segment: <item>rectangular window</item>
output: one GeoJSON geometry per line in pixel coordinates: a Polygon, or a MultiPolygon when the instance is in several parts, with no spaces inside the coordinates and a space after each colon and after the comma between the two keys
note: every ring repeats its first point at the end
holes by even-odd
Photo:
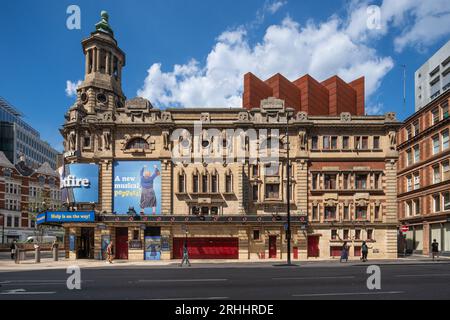
{"type": "Polygon", "coordinates": [[[349,138],[348,136],[344,136],[343,139],[343,148],[344,150],[348,150],[349,148],[349,138]]]}
{"type": "Polygon", "coordinates": [[[367,220],[367,208],[366,206],[362,207],[358,206],[357,208],[356,206],[356,220],[367,220]]]}
{"type": "Polygon", "coordinates": [[[375,220],[379,220],[380,218],[380,206],[378,205],[376,206],[375,207],[374,214],[374,218],[375,220]]]}
{"type": "Polygon", "coordinates": [[[318,174],[312,174],[312,190],[317,190],[318,188],[318,174]]]}
{"type": "Polygon", "coordinates": [[[227,174],[226,177],[225,185],[226,193],[231,193],[233,192],[232,181],[232,176],[229,174],[227,174]]]}
{"type": "Polygon", "coordinates": [[[444,204],[443,206],[445,211],[450,210],[450,192],[447,192],[443,193],[443,200],[444,204]]]}
{"type": "MultiPolygon", "coordinates": [[[[449,117],[449,109],[448,102],[445,102],[442,106],[442,111],[443,119],[445,119],[449,117]]],[[[450,78],[450,71],[448,74],[450,78]]]]}
{"type": "Polygon", "coordinates": [[[8,227],[12,227],[12,218],[11,216],[7,216],[6,226],[8,227]]]}
{"type": "Polygon", "coordinates": [[[413,149],[414,149],[414,163],[416,163],[420,162],[420,149],[419,145],[415,145],[413,149]]]}
{"type": "Polygon", "coordinates": [[[327,206],[326,208],[325,206],[325,220],[335,220],[336,218],[336,208],[335,206],[331,207],[327,206]]]}
{"type": "Polygon", "coordinates": [[[14,225],[16,228],[20,227],[19,218],[20,217],[15,216],[14,219],[14,225]]]}
{"type": "Polygon", "coordinates": [[[335,190],[336,188],[336,174],[325,174],[324,180],[325,184],[325,189],[330,190],[335,190]]]}
{"type": "Polygon", "coordinates": [[[377,173],[375,174],[374,175],[374,188],[377,189],[381,189],[380,187],[381,183],[380,182],[381,178],[381,174],[377,173]]]}
{"type": "Polygon", "coordinates": [[[179,179],[178,183],[179,187],[179,193],[184,193],[185,191],[185,176],[184,174],[180,174],[178,177],[179,179]]]}
{"type": "Polygon", "coordinates": [[[252,168],[252,175],[253,177],[257,177],[258,175],[258,165],[253,165],[252,168]]]}
{"type": "Polygon", "coordinates": [[[319,149],[318,146],[318,138],[317,136],[313,136],[311,140],[312,146],[311,146],[313,150],[317,150],[319,149]]]}
{"type": "Polygon", "coordinates": [[[442,135],[442,150],[445,150],[449,148],[449,130],[444,130],[446,131],[443,131],[441,135],[442,135]]]}
{"type": "Polygon", "coordinates": [[[323,149],[325,150],[329,150],[330,148],[330,137],[328,136],[324,136],[323,139],[323,149]]]}
{"type": "Polygon", "coordinates": [[[202,175],[202,193],[207,193],[208,191],[208,177],[205,173],[205,175],[202,175]]]}
{"type": "Polygon", "coordinates": [[[414,136],[417,136],[420,132],[419,120],[415,120],[417,121],[414,121],[412,125],[413,129],[413,132],[414,136]]]}
{"type": "Polygon", "coordinates": [[[199,180],[198,175],[194,175],[193,178],[193,193],[198,193],[199,191],[199,180]]]}
{"type": "Polygon", "coordinates": [[[343,232],[343,239],[345,240],[349,240],[349,231],[348,229],[344,229],[343,232]]]}
{"type": "Polygon", "coordinates": [[[441,178],[440,167],[438,164],[437,166],[433,167],[433,183],[439,183],[441,182],[441,178]]]}
{"type": "Polygon", "coordinates": [[[343,211],[343,219],[346,220],[350,220],[349,207],[350,206],[344,206],[343,211]]]}
{"type": "Polygon", "coordinates": [[[354,140],[355,143],[354,144],[356,150],[362,149],[361,148],[361,137],[355,137],[354,140]]]}
{"type": "Polygon", "coordinates": [[[348,190],[349,188],[349,174],[344,174],[343,177],[343,188],[344,190],[348,190]]]}
{"type": "Polygon", "coordinates": [[[440,143],[439,139],[440,140],[438,135],[437,135],[432,138],[433,154],[434,155],[440,152],[440,143]]]}
{"type": "Polygon", "coordinates": [[[269,199],[279,199],[279,184],[266,184],[266,198],[269,199]]]}
{"type": "Polygon", "coordinates": [[[260,240],[260,231],[258,230],[253,230],[253,240],[260,240]]]}
{"type": "Polygon", "coordinates": [[[408,202],[405,202],[405,215],[406,217],[410,217],[412,214],[412,203],[410,201],[406,201],[408,202]]]}
{"type": "Polygon", "coordinates": [[[432,115],[432,124],[434,125],[438,123],[440,119],[439,109],[437,108],[436,108],[431,111],[432,115]]]}
{"type": "Polygon", "coordinates": [[[367,240],[373,240],[373,229],[368,229],[367,232],[367,240]]]}
{"type": "Polygon", "coordinates": [[[417,199],[413,201],[414,205],[414,213],[416,216],[421,214],[420,209],[420,201],[421,200],[417,199]]]}
{"type": "Polygon", "coordinates": [[[276,163],[265,164],[265,175],[268,176],[279,176],[279,165],[280,164],[276,163]]]}
{"type": "Polygon", "coordinates": [[[333,229],[331,231],[331,239],[333,240],[337,240],[337,230],[333,229]]]}
{"type": "Polygon", "coordinates": [[[335,137],[331,137],[331,148],[332,150],[336,150],[337,148],[337,141],[338,141],[337,137],[333,136],[335,137]]]}
{"type": "Polygon", "coordinates": [[[406,154],[407,166],[409,166],[413,164],[413,157],[412,150],[410,149],[408,150],[407,150],[406,154]]]}
{"type": "Polygon", "coordinates": [[[414,190],[416,190],[420,188],[420,175],[421,174],[417,173],[415,174],[414,175],[414,190]]]}
{"type": "Polygon", "coordinates": [[[365,136],[363,137],[362,138],[362,148],[363,150],[367,150],[369,149],[368,144],[368,138],[369,137],[365,136]]]}
{"type": "Polygon", "coordinates": [[[445,181],[450,180],[450,161],[446,161],[442,163],[442,172],[443,180],[445,181]]]}
{"type": "Polygon", "coordinates": [[[318,205],[313,205],[312,210],[312,220],[316,221],[319,220],[318,207],[318,205]]]}
{"type": "Polygon", "coordinates": [[[361,231],[362,230],[359,229],[355,230],[355,240],[361,240],[361,231]]]}
{"type": "Polygon", "coordinates": [[[355,178],[355,189],[359,190],[363,190],[367,188],[367,174],[357,174],[355,178]]]}
{"type": "Polygon", "coordinates": [[[409,125],[406,129],[407,135],[407,139],[409,140],[413,137],[412,132],[412,127],[410,126],[409,125]]]}
{"type": "Polygon", "coordinates": [[[433,212],[436,213],[441,211],[441,204],[440,195],[438,194],[433,196],[433,212]]]}
{"type": "Polygon", "coordinates": [[[252,188],[252,197],[254,201],[258,201],[258,185],[253,185],[252,188]]]}
{"type": "Polygon", "coordinates": [[[215,174],[211,176],[211,192],[213,193],[217,193],[218,191],[218,179],[216,174],[215,174]]]}
{"type": "Polygon", "coordinates": [[[373,138],[373,148],[376,149],[380,149],[380,137],[376,136],[374,137],[373,138]]]}

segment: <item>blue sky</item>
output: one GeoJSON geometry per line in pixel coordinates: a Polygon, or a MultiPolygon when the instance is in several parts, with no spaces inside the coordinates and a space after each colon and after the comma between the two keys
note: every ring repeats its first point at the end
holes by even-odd
{"type": "Polygon", "coordinates": [[[42,137],[60,151],[62,140],[58,131],[64,120],[64,114],[76,99],[67,92],[67,82],[76,83],[83,78],[84,60],[80,43],[94,28],[101,10],[106,9],[110,15],[110,22],[120,46],[127,53],[127,63],[123,75],[123,89],[128,99],[141,94],[158,106],[217,107],[240,106],[243,73],[250,71],[264,79],[279,71],[292,80],[308,72],[321,81],[336,73],[349,82],[362,75],[366,76],[366,106],[371,113],[397,112],[399,118],[403,119],[413,112],[414,71],[450,38],[450,3],[444,0],[422,1],[417,0],[347,1],[248,0],[244,1],[181,0],[119,1],[108,0],[86,1],[19,0],[15,1],[2,1],[0,13],[0,35],[2,49],[0,53],[0,94],[25,114],[25,120],[41,132],[42,137]],[[77,4],[81,10],[81,30],[66,29],[67,6],[77,4]],[[376,28],[367,28],[368,5],[378,5],[380,9],[380,20],[375,22],[376,28]],[[407,65],[407,107],[403,108],[402,64],[407,65]]]}

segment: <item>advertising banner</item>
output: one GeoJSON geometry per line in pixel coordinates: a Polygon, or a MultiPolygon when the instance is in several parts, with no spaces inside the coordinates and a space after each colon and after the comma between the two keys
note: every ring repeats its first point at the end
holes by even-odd
{"type": "Polygon", "coordinates": [[[72,211],[68,211],[66,212],[46,212],[46,222],[62,223],[77,222],[94,222],[95,220],[95,212],[93,211],[80,212],[72,211]]]}
{"type": "Polygon", "coordinates": [[[117,214],[127,214],[130,209],[134,209],[136,214],[161,215],[161,161],[116,161],[114,164],[114,212],[117,214]]]}
{"type": "Polygon", "coordinates": [[[145,236],[145,260],[160,260],[161,258],[161,237],[159,236],[145,236]]]}
{"type": "Polygon", "coordinates": [[[59,168],[58,170],[60,175],[60,185],[62,193],[62,201],[68,203],[98,203],[98,192],[99,170],[98,165],[94,164],[82,164],[78,163],[76,164],[69,164],[59,168]]]}

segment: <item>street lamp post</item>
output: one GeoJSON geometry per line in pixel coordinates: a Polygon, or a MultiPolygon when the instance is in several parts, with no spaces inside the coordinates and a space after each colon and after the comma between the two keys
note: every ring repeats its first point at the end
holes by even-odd
{"type": "Polygon", "coordinates": [[[286,140],[287,138],[286,154],[287,168],[286,166],[287,178],[286,188],[287,206],[287,228],[286,232],[287,244],[287,265],[291,265],[291,227],[290,204],[290,154],[289,156],[290,151],[289,128],[289,116],[291,115],[287,111],[286,118],[287,123],[286,128],[286,140]]]}
{"type": "Polygon", "coordinates": [[[1,220],[0,220],[2,224],[2,244],[4,244],[4,240],[5,226],[4,227],[5,222],[4,219],[5,215],[3,214],[1,214],[1,220]]]}

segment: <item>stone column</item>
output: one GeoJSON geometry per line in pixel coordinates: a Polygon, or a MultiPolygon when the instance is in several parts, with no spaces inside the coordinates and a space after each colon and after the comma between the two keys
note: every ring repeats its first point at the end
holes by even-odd
{"type": "Polygon", "coordinates": [[[161,214],[166,215],[170,215],[174,214],[172,204],[173,189],[172,182],[173,163],[169,160],[165,160],[162,162],[161,183],[161,214]]]}
{"type": "Polygon", "coordinates": [[[91,71],[89,69],[90,65],[89,67],[90,58],[91,50],[87,50],[86,52],[85,59],[85,74],[87,74],[91,71]]]}
{"type": "Polygon", "coordinates": [[[111,52],[107,52],[106,57],[106,74],[111,75],[111,52]]]}
{"type": "Polygon", "coordinates": [[[92,48],[94,49],[91,49],[92,58],[93,62],[92,67],[92,72],[96,72],[97,70],[98,61],[97,58],[97,53],[98,49],[96,48],[92,48]]]}
{"type": "Polygon", "coordinates": [[[101,51],[102,51],[101,49],[97,49],[97,57],[96,61],[97,60],[96,69],[97,73],[100,69],[101,59],[101,51]]]}
{"type": "Polygon", "coordinates": [[[113,210],[112,206],[113,188],[113,176],[112,178],[113,169],[112,160],[103,160],[101,163],[101,184],[100,182],[101,189],[100,194],[101,212],[105,211],[109,214],[111,214],[113,210]]]}
{"type": "Polygon", "coordinates": [[[237,172],[233,172],[232,185],[233,183],[233,190],[235,193],[238,199],[238,214],[243,215],[246,213],[247,193],[245,189],[248,188],[248,184],[244,184],[244,164],[240,161],[237,166],[237,172]]]}
{"type": "Polygon", "coordinates": [[[385,258],[397,258],[397,230],[398,218],[397,213],[398,209],[397,204],[397,162],[393,159],[388,159],[385,166],[386,182],[385,186],[386,202],[384,223],[388,224],[386,227],[386,239],[385,237],[386,245],[386,249],[385,258]]]}

